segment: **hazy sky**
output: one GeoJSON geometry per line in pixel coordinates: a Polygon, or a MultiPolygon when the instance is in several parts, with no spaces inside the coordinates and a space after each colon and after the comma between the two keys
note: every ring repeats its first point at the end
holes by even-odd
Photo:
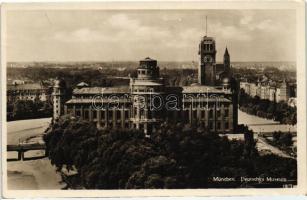
{"type": "Polygon", "coordinates": [[[232,61],[295,61],[296,53],[296,22],[295,11],[287,10],[204,10],[189,10],[181,11],[177,10],[127,11],[107,11],[73,10],[60,11],[50,10],[38,11],[7,11],[7,61],[102,61],[119,60],[124,61],[129,60],[134,61],[149,56],[161,61],[188,61],[197,60],[198,46],[200,39],[205,33],[205,16],[208,15],[208,36],[215,36],[217,48],[217,60],[221,62],[226,44],[229,50],[232,61]]]}

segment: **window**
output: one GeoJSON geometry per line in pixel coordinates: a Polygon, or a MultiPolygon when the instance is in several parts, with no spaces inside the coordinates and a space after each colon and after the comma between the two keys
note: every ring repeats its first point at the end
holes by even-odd
{"type": "Polygon", "coordinates": [[[221,123],[219,122],[217,122],[217,128],[218,130],[221,129],[221,123]]]}
{"type": "Polygon", "coordinates": [[[101,119],[105,119],[105,111],[103,109],[101,112],[101,119]]]}
{"type": "Polygon", "coordinates": [[[76,116],[79,117],[81,116],[81,114],[80,110],[76,110],[76,116]]]}
{"type": "Polygon", "coordinates": [[[113,119],[113,110],[109,110],[108,116],[109,114],[108,118],[109,116],[109,119],[113,119]]]}
{"type": "Polygon", "coordinates": [[[93,117],[93,119],[97,119],[97,111],[95,110],[92,111],[93,117]]]}
{"type": "Polygon", "coordinates": [[[89,112],[90,111],[86,110],[84,112],[84,119],[89,119],[89,112]]]}
{"type": "Polygon", "coordinates": [[[203,109],[201,112],[201,118],[204,119],[205,117],[205,111],[203,109]]]}
{"type": "Polygon", "coordinates": [[[129,123],[127,121],[125,124],[125,128],[129,128],[129,123]]]}
{"type": "Polygon", "coordinates": [[[209,110],[209,118],[213,118],[213,110],[209,110]]]}
{"type": "Polygon", "coordinates": [[[225,129],[229,129],[229,123],[227,122],[225,122],[225,129]]]}
{"type": "Polygon", "coordinates": [[[228,117],[229,114],[229,110],[227,109],[225,109],[224,113],[225,111],[225,117],[228,117]]]}
{"type": "Polygon", "coordinates": [[[144,129],[144,125],[142,124],[140,124],[139,127],[140,130],[143,130],[144,129]]]}
{"type": "Polygon", "coordinates": [[[117,110],[119,111],[116,111],[116,119],[119,120],[121,119],[121,111],[117,110]]]}
{"type": "Polygon", "coordinates": [[[221,115],[221,111],[219,110],[216,111],[217,117],[220,117],[221,115]]]}
{"type": "Polygon", "coordinates": [[[129,118],[129,114],[128,110],[125,110],[125,117],[126,119],[129,118]]]}
{"type": "Polygon", "coordinates": [[[214,129],[213,128],[213,122],[211,121],[210,120],[209,125],[210,130],[214,129]]]}

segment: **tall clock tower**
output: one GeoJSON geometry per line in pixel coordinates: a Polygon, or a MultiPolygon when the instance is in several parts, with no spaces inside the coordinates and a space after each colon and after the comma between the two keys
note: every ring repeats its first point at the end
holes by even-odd
{"type": "Polygon", "coordinates": [[[204,85],[209,85],[213,86],[215,85],[216,75],[216,71],[215,67],[216,63],[216,52],[215,41],[213,37],[210,37],[204,36],[201,41],[199,45],[199,59],[198,80],[199,84],[204,85]]]}

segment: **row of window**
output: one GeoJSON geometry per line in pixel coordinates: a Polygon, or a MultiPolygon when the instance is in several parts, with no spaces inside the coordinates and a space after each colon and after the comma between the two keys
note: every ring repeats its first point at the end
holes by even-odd
{"type": "Polygon", "coordinates": [[[210,51],[214,50],[214,48],[213,44],[204,43],[204,50],[206,51],[210,51]]]}
{"type": "MultiPolygon", "coordinates": [[[[109,119],[113,119],[113,115],[115,114],[115,119],[120,120],[121,118],[121,112],[122,111],[118,110],[114,113],[114,111],[113,110],[109,110],[108,113],[108,117],[109,119]]],[[[83,113],[83,118],[87,120],[88,119],[90,119],[90,115],[89,110],[84,110],[83,113]]],[[[94,119],[98,119],[98,114],[97,110],[92,110],[92,118],[94,119]]],[[[102,110],[101,111],[101,119],[104,120],[106,119],[106,112],[108,111],[102,110]]],[[[75,114],[76,116],[81,117],[82,115],[81,110],[76,110],[75,114]]],[[[129,112],[130,111],[126,110],[124,112],[124,118],[129,118],[129,112]]]]}
{"type": "MultiPolygon", "coordinates": [[[[16,97],[17,100],[26,100],[24,99],[29,100],[27,99],[32,100],[33,100],[38,96],[33,97],[35,96],[28,96],[24,97],[16,97]]],[[[40,95],[39,98],[42,98],[40,95]]]]}
{"type": "Polygon", "coordinates": [[[138,74],[143,75],[148,75],[146,74],[151,75],[152,73],[152,71],[150,70],[143,70],[139,69],[138,72],[138,74]]]}
{"type": "MultiPolygon", "coordinates": [[[[229,129],[229,123],[228,121],[224,122],[219,121],[213,122],[215,121],[209,121],[208,124],[209,129],[212,130],[214,129],[214,123],[216,123],[216,130],[221,130],[222,128],[222,123],[224,123],[224,125],[223,129],[229,129]]],[[[116,123],[111,120],[109,122],[102,122],[101,126],[115,127],[122,127],[121,123],[116,123]]],[[[112,112],[114,111],[108,111],[108,117],[109,119],[113,119],[113,113],[117,117],[114,119],[118,120],[121,120],[121,111],[116,111],[115,113],[112,112]]],[[[90,119],[89,112],[89,110],[84,110],[83,117],[83,119],[88,120],[90,119]]],[[[95,110],[93,110],[93,119],[98,119],[98,112],[95,110]]],[[[105,112],[107,111],[102,111],[101,113],[101,117],[102,121],[103,121],[107,118],[105,118],[105,112]]],[[[76,116],[82,117],[81,116],[81,112],[80,110],[76,110],[76,116]]],[[[129,118],[129,113],[130,112],[126,111],[124,113],[126,119],[129,118]]],[[[125,122],[124,125],[125,128],[129,128],[129,122],[125,122]]],[[[193,112],[194,118],[195,116],[193,112]]]]}
{"type": "Polygon", "coordinates": [[[145,89],[134,89],[134,92],[154,92],[154,89],[152,88],[149,88],[145,89]]]}
{"type": "MultiPolygon", "coordinates": [[[[224,127],[222,127],[222,123],[220,122],[216,122],[216,128],[214,127],[215,125],[215,123],[211,121],[208,125],[209,130],[211,130],[211,131],[216,129],[218,131],[224,130],[228,130],[229,128],[229,124],[228,122],[224,122],[224,127]]],[[[103,127],[108,126],[106,127],[113,128],[122,128],[122,127],[126,128],[130,128],[130,124],[129,122],[125,122],[123,125],[123,127],[121,123],[106,122],[105,124],[103,121],[100,125],[103,127]]],[[[139,129],[144,129],[144,124],[139,124],[139,129]]],[[[133,124],[133,128],[136,128],[136,124],[133,124]]]]}
{"type": "Polygon", "coordinates": [[[217,109],[221,109],[223,104],[225,109],[225,106],[227,109],[228,105],[229,104],[223,103],[224,104],[220,103],[221,104],[215,103],[208,103],[205,101],[201,102],[192,102],[194,103],[188,102],[184,102],[183,105],[184,108],[191,108],[189,107],[196,108],[207,108],[207,105],[209,109],[213,109],[216,105],[217,109]]]}
{"type": "MultiPolygon", "coordinates": [[[[111,110],[105,111],[107,110],[101,110],[101,119],[105,119],[106,112],[108,112],[108,118],[112,118],[113,120],[113,115],[115,115],[115,119],[121,119],[121,110],[111,110]]],[[[220,109],[215,111],[215,115],[217,118],[224,117],[228,117],[229,115],[229,110],[228,109],[224,110],[224,113],[222,113],[220,109]]],[[[145,116],[145,110],[140,108],[139,113],[137,109],[138,108],[134,108],[134,112],[136,116],[138,113],[141,117],[144,116],[145,116]]],[[[98,114],[97,110],[92,110],[92,113],[93,119],[98,119],[98,114]]],[[[84,110],[83,116],[85,119],[89,119],[89,110],[84,110]]],[[[214,115],[214,110],[209,110],[208,115],[209,119],[213,119],[214,115]]],[[[193,110],[192,113],[192,115],[193,119],[197,119],[198,115],[198,114],[197,110],[193,110]]],[[[205,119],[206,115],[205,111],[201,109],[200,113],[200,117],[203,119],[205,119]]],[[[189,117],[189,110],[186,110],[182,111],[184,116],[188,119],[189,117]]],[[[124,118],[129,118],[129,110],[125,110],[124,113],[124,118]]],[[[81,110],[76,110],[76,116],[81,116],[81,110]]],[[[147,113],[149,118],[153,117],[153,113],[152,111],[147,113]]],[[[175,110],[169,114],[171,115],[171,113],[174,114],[175,110]]]]}

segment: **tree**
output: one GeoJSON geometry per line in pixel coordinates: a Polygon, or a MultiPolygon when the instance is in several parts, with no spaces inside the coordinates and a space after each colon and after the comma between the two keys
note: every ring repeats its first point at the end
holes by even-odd
{"type": "Polygon", "coordinates": [[[279,141],[280,144],[284,146],[291,146],[293,144],[292,135],[291,133],[283,133],[285,134],[281,134],[279,141]]]}
{"type": "Polygon", "coordinates": [[[296,161],[292,159],[281,158],[277,156],[260,156],[255,147],[255,143],[251,138],[244,141],[231,141],[224,137],[208,132],[204,129],[200,130],[196,127],[184,125],[180,123],[176,124],[164,123],[152,134],[150,138],[146,138],[143,133],[137,130],[97,130],[95,124],[66,116],[62,116],[49,127],[44,138],[46,145],[46,152],[52,164],[60,170],[65,166],[69,171],[73,166],[78,170],[79,184],[88,189],[119,189],[132,188],[136,189],[149,188],[203,188],[240,187],[242,183],[238,181],[229,183],[213,181],[213,177],[236,177],[247,176],[252,177],[266,175],[294,179],[296,175],[296,161]]]}
{"type": "Polygon", "coordinates": [[[13,117],[20,119],[24,118],[26,116],[32,117],[37,110],[37,109],[33,101],[29,100],[19,100],[14,103],[13,113],[13,117]]]}
{"type": "Polygon", "coordinates": [[[274,142],[278,143],[280,139],[282,133],[280,132],[282,131],[274,131],[272,137],[273,135],[273,142],[274,142]]]}

